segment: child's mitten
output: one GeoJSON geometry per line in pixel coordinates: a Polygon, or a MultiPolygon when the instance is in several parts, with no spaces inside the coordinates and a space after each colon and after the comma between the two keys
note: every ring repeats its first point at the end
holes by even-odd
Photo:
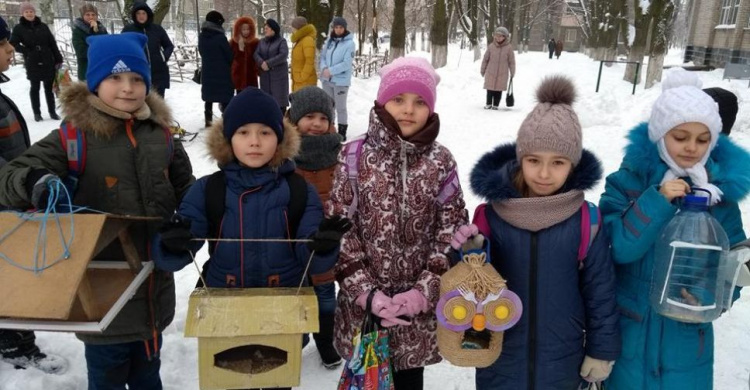
{"type": "Polygon", "coordinates": [[[33,169],[27,176],[26,188],[30,201],[35,208],[41,210],[46,209],[48,205],[50,194],[50,184],[55,180],[59,180],[59,177],[46,169],[33,169]]]}
{"type": "Polygon", "coordinates": [[[159,231],[161,240],[160,241],[163,248],[172,253],[182,253],[190,250],[193,236],[190,230],[191,223],[189,219],[183,217],[178,214],[174,214],[170,219],[163,224],[159,231]]]}
{"type": "Polygon", "coordinates": [[[615,361],[606,361],[593,358],[589,356],[585,356],[584,360],[581,367],[580,374],[581,377],[588,382],[601,382],[608,378],[612,370],[615,361]]]}
{"type": "Polygon", "coordinates": [[[451,247],[456,250],[460,250],[463,244],[465,244],[469,239],[471,237],[478,234],[479,232],[477,225],[473,224],[468,224],[460,227],[455,231],[453,237],[451,241],[451,247]]]}

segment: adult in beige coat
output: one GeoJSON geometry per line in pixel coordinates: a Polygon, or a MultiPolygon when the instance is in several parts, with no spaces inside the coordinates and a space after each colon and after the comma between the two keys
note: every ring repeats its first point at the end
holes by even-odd
{"type": "Polygon", "coordinates": [[[495,31],[493,35],[494,40],[488,47],[483,58],[481,68],[481,74],[484,78],[484,87],[487,91],[487,95],[485,109],[492,109],[497,110],[502,96],[502,92],[507,90],[509,78],[509,73],[511,80],[515,73],[515,58],[513,49],[510,43],[509,33],[506,27],[498,27],[495,31]]]}

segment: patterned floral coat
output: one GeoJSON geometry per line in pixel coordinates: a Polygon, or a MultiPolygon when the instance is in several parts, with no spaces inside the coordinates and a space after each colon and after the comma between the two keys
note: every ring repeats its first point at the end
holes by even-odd
{"type": "MultiPolygon", "coordinates": [[[[354,217],[354,227],[342,238],[340,258],[335,270],[340,287],[335,317],[335,347],[343,357],[350,358],[352,353],[352,338],[361,325],[364,312],[354,301],[361,294],[376,288],[389,296],[415,288],[422,292],[432,304],[433,310],[413,318],[411,326],[397,326],[389,328],[391,357],[395,370],[401,370],[420,367],[440,362],[436,339],[436,322],[434,308],[439,298],[439,278],[449,267],[448,253],[453,232],[459,226],[468,222],[461,188],[442,206],[436,201],[441,185],[456,166],[453,156],[446,148],[434,141],[439,131],[439,117],[434,113],[423,129],[408,142],[401,138],[397,123],[381,106],[377,106],[371,111],[369,128],[359,161],[358,186],[358,209],[354,217]]],[[[331,200],[326,206],[328,215],[346,215],[353,198],[352,188],[346,176],[345,151],[341,152],[335,176],[331,200]]]]}

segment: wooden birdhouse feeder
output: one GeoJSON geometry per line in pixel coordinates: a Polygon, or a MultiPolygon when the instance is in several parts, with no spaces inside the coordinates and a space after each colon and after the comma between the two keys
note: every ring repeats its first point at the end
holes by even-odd
{"type": "Polygon", "coordinates": [[[198,337],[199,363],[199,384],[201,389],[226,389],[300,386],[302,334],[316,332],[319,328],[317,299],[311,286],[299,290],[295,288],[250,288],[246,289],[198,288],[190,296],[185,332],[185,337],[198,337]]]}
{"type": "Polygon", "coordinates": [[[59,222],[49,218],[44,234],[47,240],[38,240],[41,226],[40,221],[20,219],[15,213],[0,213],[0,253],[4,258],[0,264],[0,328],[52,331],[102,333],[154,268],[151,262],[141,263],[127,229],[132,223],[149,219],[145,218],[92,214],[59,215],[59,222]],[[116,239],[120,241],[126,261],[91,261],[95,256],[116,239]],[[49,268],[35,272],[24,268],[41,268],[46,260],[47,265],[64,255],[63,241],[67,242],[72,238],[69,248],[70,256],[59,261],[49,268]],[[41,251],[45,251],[44,257],[37,256],[41,251]]]}

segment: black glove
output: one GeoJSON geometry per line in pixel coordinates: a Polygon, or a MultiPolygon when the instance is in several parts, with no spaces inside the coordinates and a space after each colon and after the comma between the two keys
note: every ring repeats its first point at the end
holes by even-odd
{"type": "Polygon", "coordinates": [[[307,245],[310,250],[319,253],[324,253],[329,252],[337,248],[344,234],[351,229],[352,223],[349,219],[338,215],[328,218],[324,218],[317,231],[310,237],[313,241],[308,243],[307,245]]]}
{"type": "Polygon", "coordinates": [[[191,241],[193,236],[190,230],[191,223],[189,219],[183,217],[178,214],[174,214],[170,219],[163,224],[159,231],[161,238],[161,244],[163,248],[172,253],[183,253],[191,249],[191,241]]]}
{"type": "Polygon", "coordinates": [[[26,188],[28,196],[33,206],[39,210],[47,209],[50,193],[50,183],[54,180],[59,180],[59,177],[46,169],[34,169],[28,173],[26,180],[26,188]]]}

